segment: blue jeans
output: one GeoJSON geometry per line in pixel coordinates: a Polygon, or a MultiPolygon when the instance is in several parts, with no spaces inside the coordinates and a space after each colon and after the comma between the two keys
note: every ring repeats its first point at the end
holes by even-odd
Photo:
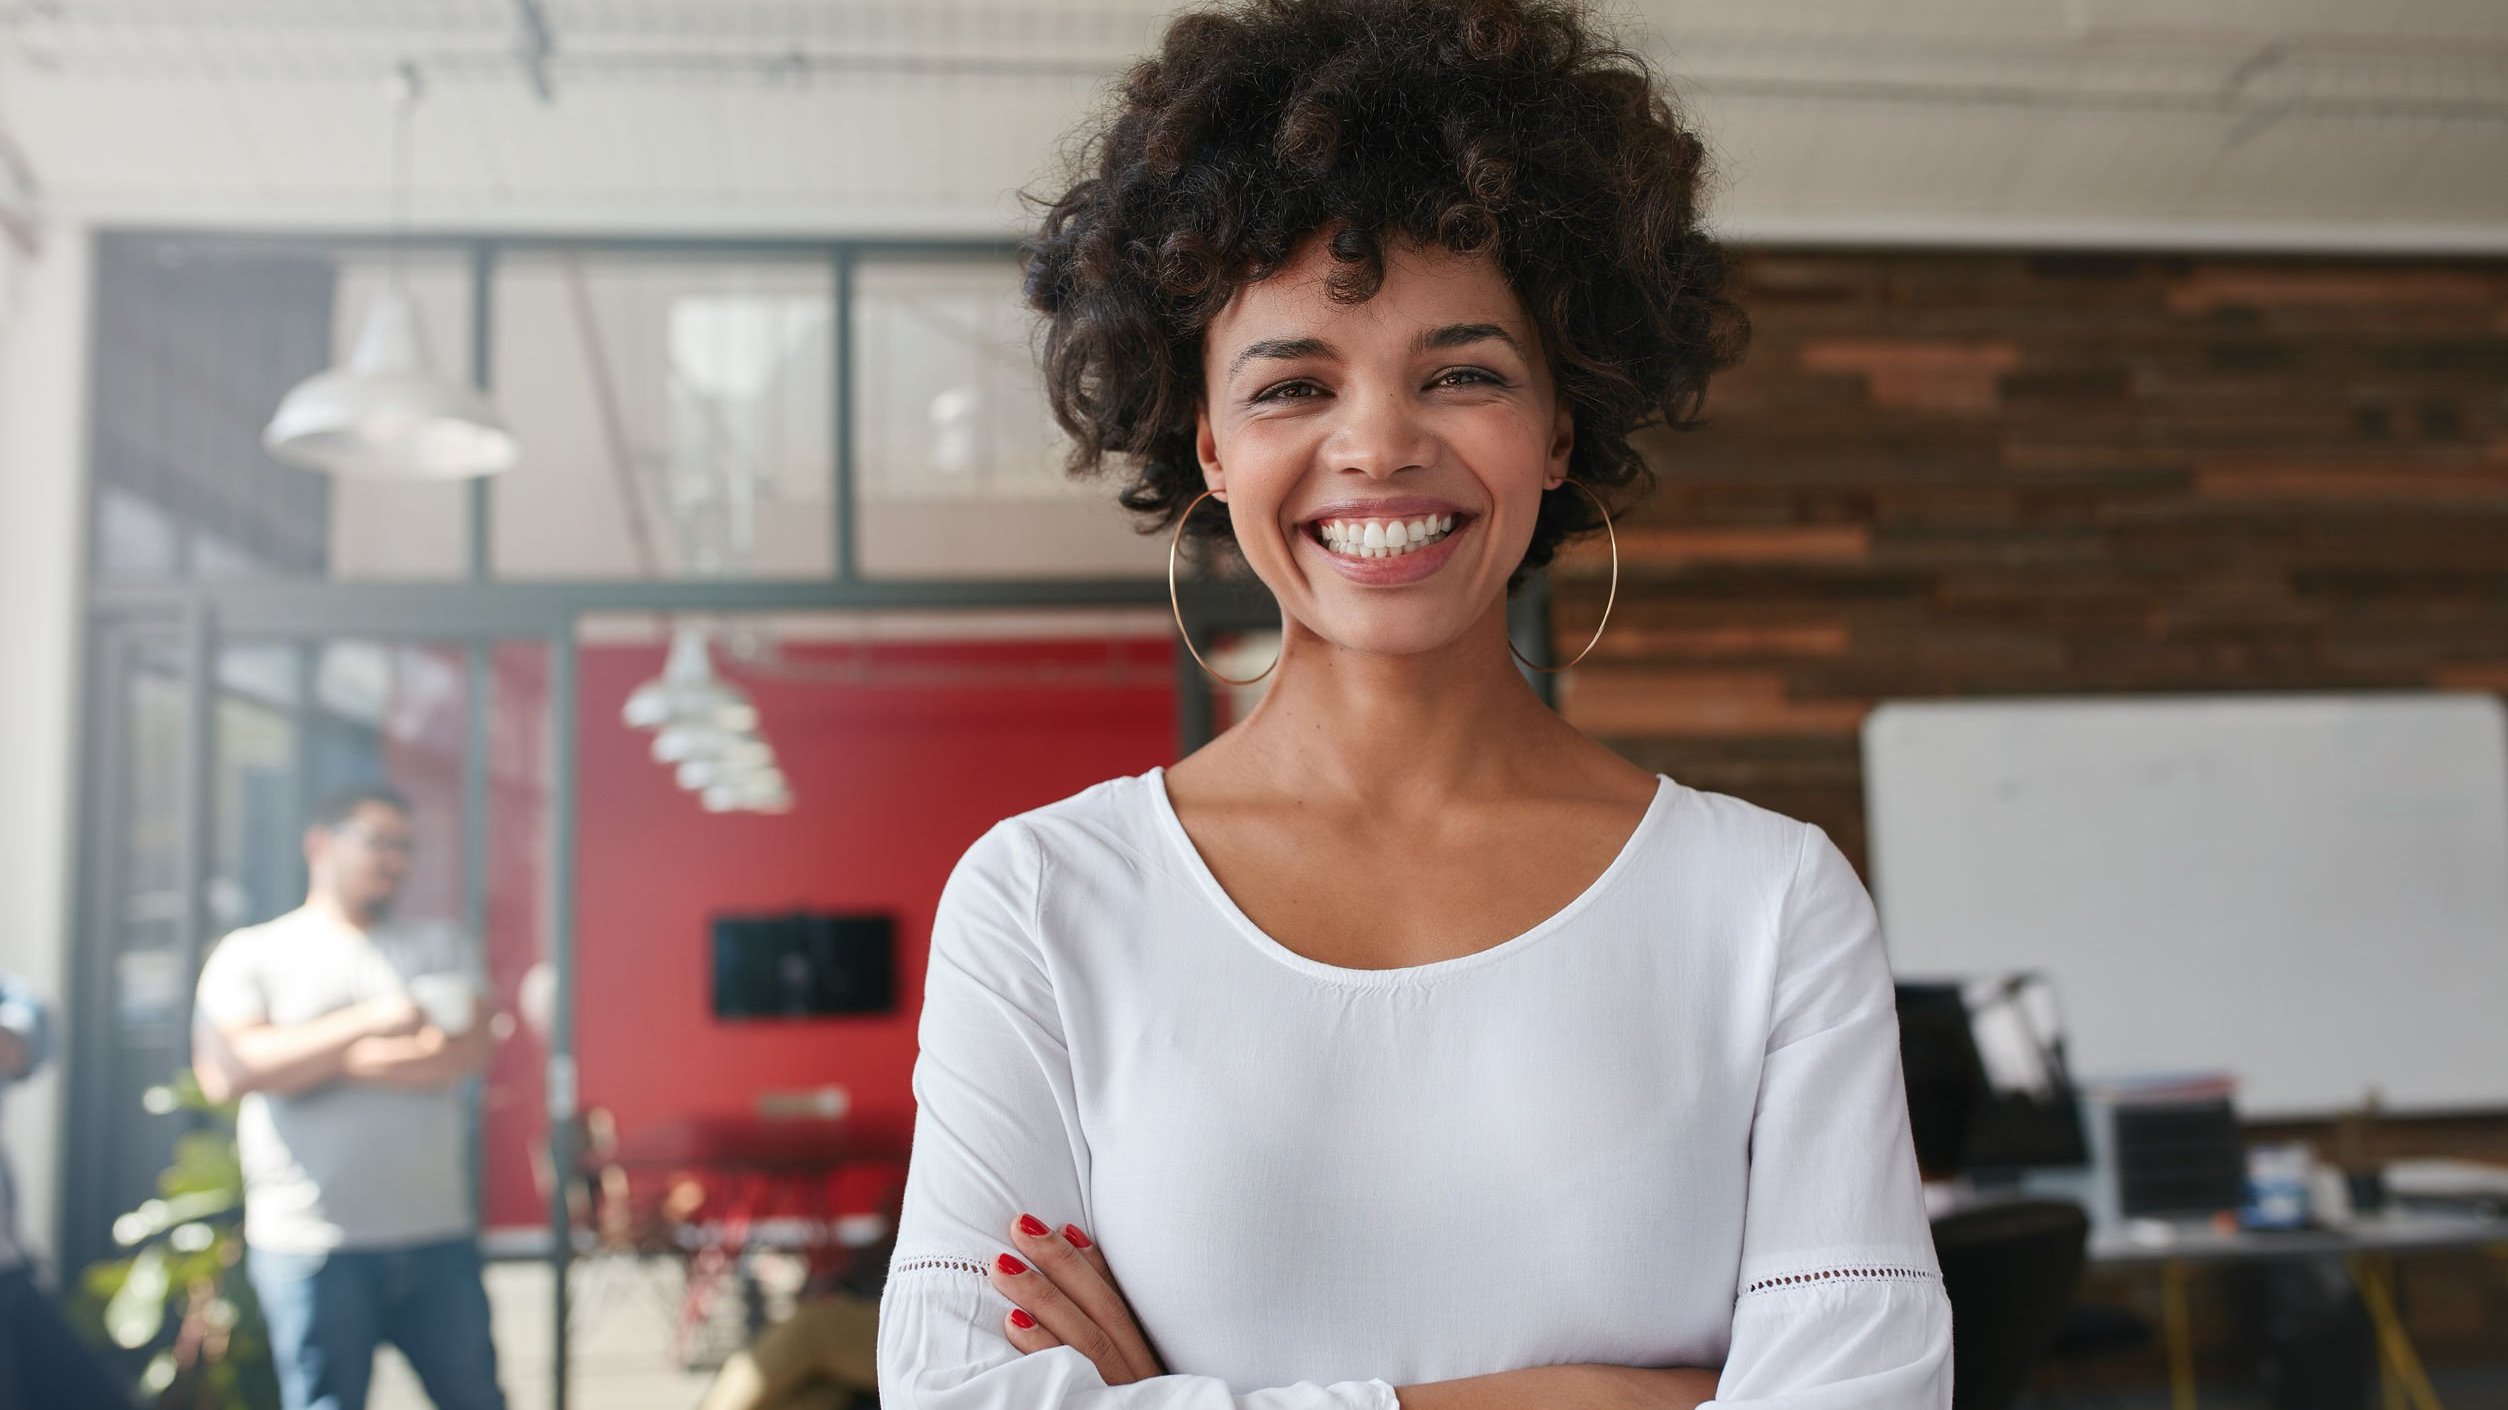
{"type": "Polygon", "coordinates": [[[288,1410],[365,1410],[375,1348],[386,1341],[400,1349],[438,1410],[504,1410],[479,1256],[474,1240],[466,1238],[424,1245],[299,1255],[248,1248],[248,1273],[262,1308],[284,1404],[288,1410]]]}

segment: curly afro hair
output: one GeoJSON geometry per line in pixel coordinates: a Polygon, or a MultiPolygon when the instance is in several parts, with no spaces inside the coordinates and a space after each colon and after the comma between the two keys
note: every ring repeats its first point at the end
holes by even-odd
{"type": "MultiPolygon", "coordinates": [[[[1194,446],[1203,332],[1238,289],[1283,267],[1306,237],[1331,230],[1332,296],[1360,303],[1381,287],[1385,243],[1396,240],[1494,256],[1534,323],[1576,427],[1569,475],[1614,504],[1645,493],[1653,476],[1628,439],[1648,424],[1683,430],[1697,423],[1710,375],[1741,360],[1750,323],[1729,296],[1726,254],[1700,227],[1705,145],[1680,122],[1645,60],[1601,36],[1574,0],[1250,0],[1178,16],[1158,52],[1129,71],[1102,122],[1081,141],[1074,178],[1021,247],[1026,301],[1046,316],[1041,360],[1052,412],[1074,441],[1069,470],[1091,476],[1113,455],[1131,463],[1120,499],[1149,533],[1170,528],[1204,487],[1194,446]]],[[[1546,496],[1511,592],[1569,537],[1601,527],[1589,500],[1565,484],[1546,496]]],[[[1195,541],[1232,542],[1224,507],[1210,502],[1185,531],[1195,541]]]]}

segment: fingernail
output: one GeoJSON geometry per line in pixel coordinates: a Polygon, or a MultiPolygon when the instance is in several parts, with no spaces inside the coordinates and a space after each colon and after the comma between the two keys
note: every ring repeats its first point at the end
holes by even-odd
{"type": "Polygon", "coordinates": [[[1091,1242],[1076,1225],[1066,1224],[1063,1228],[1062,1232],[1067,1241],[1074,1247],[1084,1249],[1091,1247],[1091,1242]]]}
{"type": "Polygon", "coordinates": [[[1018,1275],[1028,1271],[1025,1263],[1006,1252],[999,1255],[996,1261],[1000,1270],[1007,1274],[1018,1275]]]}
{"type": "Polygon", "coordinates": [[[1022,1329],[1033,1328],[1036,1324],[1034,1318],[1023,1309],[1014,1308],[1010,1314],[1010,1319],[1013,1325],[1022,1329]]]}
{"type": "Polygon", "coordinates": [[[1045,1223],[1031,1214],[1022,1213],[1017,1222],[1017,1227],[1021,1232],[1030,1236],[1043,1236],[1049,1232],[1048,1227],[1045,1223]]]}

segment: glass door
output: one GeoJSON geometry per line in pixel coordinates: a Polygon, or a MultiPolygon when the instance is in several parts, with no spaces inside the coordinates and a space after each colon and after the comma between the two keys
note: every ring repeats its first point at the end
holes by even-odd
{"type": "Polygon", "coordinates": [[[75,1175],[62,1186],[63,1267],[72,1272],[119,1254],[108,1233],[117,1217],[151,1199],[183,1126],[149,1110],[148,1093],[189,1061],[188,1012],[204,927],[196,905],[204,877],[195,822],[204,796],[199,762],[207,729],[191,685],[200,665],[201,623],[148,622],[110,623],[93,637],[75,944],[73,1060],[64,1066],[69,1079],[68,1167],[75,1175]]]}
{"type": "MultiPolygon", "coordinates": [[[[571,734],[565,720],[574,654],[557,636],[254,633],[195,609],[176,622],[103,622],[94,637],[81,926],[77,1086],[65,1228],[85,1240],[63,1250],[69,1270],[127,1254],[104,1230],[154,1196],[183,1133],[214,1127],[213,1117],[169,1103],[164,1092],[191,1062],[193,993],[202,963],[225,935],[293,912],[308,900],[307,831],[326,801],[345,789],[381,787],[407,801],[413,841],[387,923],[438,942],[482,980],[490,1055],[483,1074],[454,1086],[464,1138],[456,1196],[481,1233],[503,1385],[517,1409],[565,1404],[565,1279],[571,1096],[570,978],[564,971],[571,734]]],[[[377,1362],[377,1403],[425,1403],[406,1366],[391,1354],[377,1362]]]]}
{"type": "MultiPolygon", "coordinates": [[[[306,827],[340,790],[382,787],[408,802],[413,846],[386,922],[406,934],[442,937],[483,982],[491,1057],[483,1074],[455,1088],[466,1113],[461,1192],[481,1234],[502,1379],[517,1405],[550,1404],[563,1348],[545,1332],[555,1259],[566,1251],[552,1221],[565,1189],[551,1141],[549,1073],[562,1052],[557,1016],[561,986],[550,946],[554,803],[550,647],[544,639],[417,639],[358,636],[236,638],[218,643],[206,845],[208,933],[214,937],[294,911],[307,901],[306,827]]],[[[377,1364],[377,1396],[422,1404],[407,1368],[388,1355],[377,1364]]]]}

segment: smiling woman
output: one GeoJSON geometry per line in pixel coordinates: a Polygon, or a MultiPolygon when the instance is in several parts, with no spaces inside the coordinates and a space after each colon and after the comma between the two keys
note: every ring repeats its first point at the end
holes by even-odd
{"type": "MultiPolygon", "coordinates": [[[[1728,296],[1725,253],[1701,228],[1707,155],[1641,59],[1608,43],[1572,5],[1504,3],[1271,3],[1184,14],[1169,27],[1161,53],[1135,68],[1081,175],[1051,206],[1026,252],[1029,301],[1049,316],[1043,364],[1057,417],[1073,438],[1072,468],[1085,474],[1120,456],[1134,469],[1122,501],[1156,528],[1170,524],[1203,487],[1194,452],[1195,410],[1206,392],[1211,325],[1242,291],[1326,250],[1319,272],[1333,301],[1362,305],[1381,289],[1388,245],[1431,246],[1494,263],[1515,315],[1477,330],[1512,341],[1518,359],[1540,357],[1577,425],[1572,473],[1604,491],[1643,487],[1648,472],[1626,437],[1642,424],[1697,425],[1710,376],[1741,359],[1748,318],[1728,296]]],[[[1560,540],[1599,525],[1588,502],[1570,494],[1549,496],[1511,587],[1549,562],[1560,540]]],[[[1233,350],[1228,373],[1247,357],[1313,345],[1293,334],[1233,350]]],[[[1188,525],[1187,534],[1227,538],[1228,517],[1211,513],[1188,525]]]]}
{"type": "Polygon", "coordinates": [[[1196,473],[1227,506],[1234,548],[1280,596],[1286,615],[1321,638],[1364,650],[1403,655],[1440,645],[1521,579],[1532,542],[1542,536],[1539,505],[1568,478],[1577,440],[1576,409],[1560,396],[1540,335],[1495,259],[1402,240],[1381,251],[1373,295],[1355,304],[1335,294],[1332,236],[1320,232],[1302,242],[1279,270],[1242,288],[1205,330],[1201,397],[1193,420],[1196,473]],[[1425,583],[1443,573],[1449,582],[1424,592],[1352,594],[1335,585],[1389,588],[1425,583]],[[1319,477],[1308,473],[1321,460],[1342,473],[1319,477]]]}
{"type": "Polygon", "coordinates": [[[1233,550],[1280,601],[1283,649],[1262,703],[1193,756],[1002,820],[964,853],[937,905],[920,1025],[913,1154],[879,1330],[880,1400],[893,1410],[1587,1407],[1946,1410],[1950,1327],[1907,1130],[1892,988],[1869,895],[1820,829],[1632,766],[1546,709],[1508,658],[1507,597],[1568,538],[1647,486],[1632,430],[1696,424],[1708,377],[1737,358],[1747,330],[1696,217],[1703,155],[1645,67],[1569,6],[1532,0],[1262,0],[1183,16],[1124,84],[1108,124],[1028,249],[1029,298],[1046,317],[1046,386],[1084,476],[1116,463],[1140,523],[1233,550]]]}

